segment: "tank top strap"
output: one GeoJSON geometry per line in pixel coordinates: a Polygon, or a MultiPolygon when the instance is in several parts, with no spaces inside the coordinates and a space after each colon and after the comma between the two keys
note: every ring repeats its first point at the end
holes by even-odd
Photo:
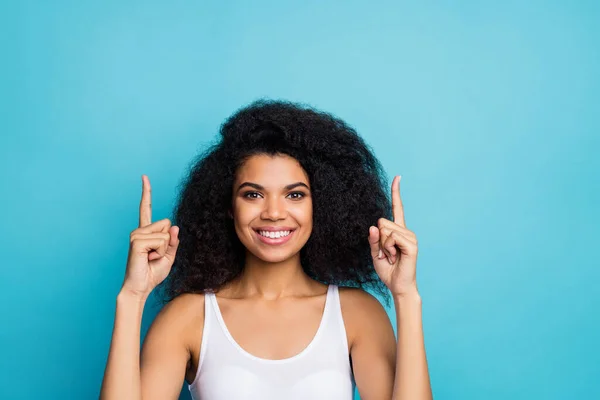
{"type": "Polygon", "coordinates": [[[346,330],[344,322],[343,317],[339,293],[339,289],[338,285],[330,285],[330,289],[328,295],[328,303],[330,307],[329,313],[331,326],[334,329],[339,340],[342,343],[345,354],[349,356],[348,343],[346,330]]]}
{"type": "Polygon", "coordinates": [[[211,296],[214,296],[214,293],[209,292],[205,292],[204,297],[204,323],[201,338],[201,343],[200,348],[199,359],[195,378],[192,383],[187,386],[195,385],[200,375],[201,368],[203,364],[207,351],[209,344],[209,337],[211,333],[211,329],[215,323],[214,320],[215,318],[211,300],[211,296]]]}

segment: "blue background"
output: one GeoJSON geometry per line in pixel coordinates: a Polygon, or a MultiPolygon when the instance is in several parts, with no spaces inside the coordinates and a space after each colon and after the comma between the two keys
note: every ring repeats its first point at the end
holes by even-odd
{"type": "MultiPolygon", "coordinates": [[[[600,351],[598,234],[600,194],[600,84],[600,3],[592,1],[435,1],[403,2],[244,1],[208,2],[176,1],[52,1],[4,2],[0,9],[0,117],[1,261],[0,399],[89,399],[98,397],[112,331],[115,298],[123,279],[130,231],[136,227],[142,173],[152,178],[154,219],[169,217],[179,183],[194,156],[215,137],[220,123],[239,107],[262,96],[307,102],[347,120],[372,146],[390,177],[400,173],[407,224],[419,237],[418,281],[424,302],[424,327],[433,391],[436,399],[600,399],[600,351]]],[[[144,332],[159,308],[149,303],[144,318],[144,332]]]]}

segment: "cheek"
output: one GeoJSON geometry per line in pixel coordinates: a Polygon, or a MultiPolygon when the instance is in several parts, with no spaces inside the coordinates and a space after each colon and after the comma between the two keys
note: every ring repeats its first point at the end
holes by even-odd
{"type": "Polygon", "coordinates": [[[304,217],[306,221],[308,221],[312,222],[312,218],[313,212],[312,202],[308,204],[307,204],[304,210],[304,217]]]}
{"type": "Polygon", "coordinates": [[[295,220],[305,228],[312,228],[312,205],[306,205],[295,209],[291,214],[295,220]]]}
{"type": "Polygon", "coordinates": [[[238,204],[235,204],[233,209],[236,222],[241,225],[245,224],[249,222],[256,217],[257,213],[260,213],[260,210],[256,207],[251,206],[253,205],[247,204],[242,205],[238,204]]]}
{"type": "Polygon", "coordinates": [[[251,220],[246,213],[242,212],[240,214],[239,210],[234,210],[234,228],[237,234],[240,239],[247,234],[247,228],[251,220]]]}

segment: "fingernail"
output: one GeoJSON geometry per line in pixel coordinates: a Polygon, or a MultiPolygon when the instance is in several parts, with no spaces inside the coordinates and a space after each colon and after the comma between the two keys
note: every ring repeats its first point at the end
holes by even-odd
{"type": "Polygon", "coordinates": [[[378,258],[381,259],[383,254],[382,250],[379,250],[378,258]]]}
{"type": "Polygon", "coordinates": [[[388,262],[392,265],[393,265],[393,263],[389,257],[388,258],[388,262]]]}
{"type": "Polygon", "coordinates": [[[400,174],[399,177],[399,182],[401,180],[402,176],[400,174]]]}

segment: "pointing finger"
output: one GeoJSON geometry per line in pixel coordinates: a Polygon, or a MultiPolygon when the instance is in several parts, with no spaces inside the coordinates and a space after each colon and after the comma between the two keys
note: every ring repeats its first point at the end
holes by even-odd
{"type": "Polygon", "coordinates": [[[151,224],[151,188],[150,184],[149,179],[146,175],[142,175],[142,180],[143,184],[142,191],[142,196],[140,204],[139,227],[143,227],[151,224]]]}
{"type": "Polygon", "coordinates": [[[403,206],[400,194],[400,182],[401,176],[395,176],[392,185],[392,206],[394,221],[397,224],[402,227],[406,227],[403,206]]]}

